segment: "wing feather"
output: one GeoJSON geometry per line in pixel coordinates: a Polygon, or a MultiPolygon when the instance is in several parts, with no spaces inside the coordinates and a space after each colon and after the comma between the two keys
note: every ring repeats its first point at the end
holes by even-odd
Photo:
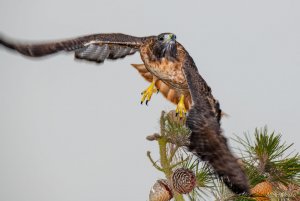
{"type": "Polygon", "coordinates": [[[97,34],[85,36],[67,40],[57,41],[42,43],[23,43],[8,40],[3,37],[0,37],[0,44],[10,49],[17,51],[22,54],[27,56],[34,57],[40,57],[56,53],[62,51],[71,52],[75,52],[75,58],[87,60],[96,62],[100,63],[107,59],[116,59],[123,58],[128,55],[131,55],[138,51],[140,46],[141,46],[147,37],[136,37],[119,33],[113,33],[109,34],[97,34]]]}
{"type": "Polygon", "coordinates": [[[185,76],[187,80],[192,99],[193,105],[187,117],[186,124],[192,132],[190,138],[189,150],[195,153],[198,157],[207,162],[212,166],[216,173],[233,192],[240,194],[249,193],[249,186],[247,177],[239,164],[229,149],[226,138],[223,135],[217,118],[214,113],[212,106],[209,102],[207,95],[204,90],[206,84],[200,75],[192,58],[187,53],[186,60],[183,68],[185,76]]]}

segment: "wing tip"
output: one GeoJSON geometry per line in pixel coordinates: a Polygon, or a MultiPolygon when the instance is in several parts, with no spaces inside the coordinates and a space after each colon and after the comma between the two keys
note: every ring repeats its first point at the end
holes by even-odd
{"type": "Polygon", "coordinates": [[[211,165],[215,173],[225,184],[233,193],[241,195],[250,195],[250,191],[249,182],[247,176],[235,157],[230,150],[228,146],[226,138],[222,134],[220,126],[217,122],[217,118],[208,118],[204,116],[205,110],[198,105],[194,105],[193,109],[191,109],[188,117],[186,123],[192,132],[190,136],[190,143],[188,147],[189,151],[194,152],[201,160],[206,161],[211,165]],[[202,113],[202,116],[198,115],[202,113]]]}
{"type": "Polygon", "coordinates": [[[0,35],[0,45],[1,45],[10,49],[15,49],[13,44],[10,42],[9,41],[1,32],[0,35]]]}
{"type": "Polygon", "coordinates": [[[247,178],[245,178],[242,180],[238,182],[234,182],[232,181],[228,178],[222,178],[222,180],[229,189],[234,193],[240,195],[248,195],[249,197],[250,193],[251,195],[250,190],[247,178]]]}

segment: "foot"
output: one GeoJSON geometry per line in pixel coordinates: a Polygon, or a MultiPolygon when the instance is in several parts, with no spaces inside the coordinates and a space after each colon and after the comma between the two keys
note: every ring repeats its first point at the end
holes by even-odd
{"type": "Polygon", "coordinates": [[[155,81],[152,81],[152,82],[148,88],[141,93],[142,95],[141,104],[143,104],[143,103],[146,99],[146,106],[151,99],[152,95],[152,94],[157,92],[158,94],[158,90],[155,86],[155,81]]]}
{"type": "Polygon", "coordinates": [[[176,116],[180,115],[178,116],[181,118],[182,118],[186,116],[186,110],[184,102],[184,95],[181,95],[180,100],[177,106],[176,111],[176,116]]]}

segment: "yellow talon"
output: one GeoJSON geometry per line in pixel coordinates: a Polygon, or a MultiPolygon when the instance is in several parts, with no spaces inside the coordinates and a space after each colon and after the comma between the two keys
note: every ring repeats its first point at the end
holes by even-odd
{"type": "Polygon", "coordinates": [[[179,117],[181,118],[185,116],[186,114],[186,110],[184,102],[184,95],[181,95],[179,103],[177,104],[176,113],[176,117],[179,113],[179,117]]]}
{"type": "Polygon", "coordinates": [[[141,93],[142,95],[141,104],[143,104],[143,103],[146,99],[146,105],[147,105],[151,98],[153,93],[159,92],[158,91],[155,86],[155,80],[153,80],[149,87],[141,93]]]}

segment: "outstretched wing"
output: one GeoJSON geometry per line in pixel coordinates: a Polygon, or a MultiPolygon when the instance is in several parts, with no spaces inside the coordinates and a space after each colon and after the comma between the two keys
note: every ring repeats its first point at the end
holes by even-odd
{"type": "Polygon", "coordinates": [[[206,96],[205,91],[206,83],[200,75],[192,58],[187,54],[185,63],[183,68],[192,98],[193,105],[187,117],[186,124],[192,132],[190,138],[189,150],[193,152],[203,160],[208,162],[212,166],[216,173],[232,191],[238,194],[249,193],[249,187],[248,180],[244,172],[238,163],[236,158],[233,156],[226,143],[226,138],[222,135],[222,131],[220,125],[206,96]]]}
{"type": "Polygon", "coordinates": [[[107,59],[115,59],[122,58],[128,55],[131,55],[138,51],[140,46],[142,45],[146,38],[132,36],[119,33],[113,33],[109,34],[97,34],[85,36],[67,40],[56,41],[44,43],[24,43],[14,42],[6,39],[0,36],[0,44],[9,48],[15,50],[24,55],[32,57],[40,57],[52,54],[58,52],[63,51],[70,52],[74,52],[76,58],[100,63],[107,59]]]}

